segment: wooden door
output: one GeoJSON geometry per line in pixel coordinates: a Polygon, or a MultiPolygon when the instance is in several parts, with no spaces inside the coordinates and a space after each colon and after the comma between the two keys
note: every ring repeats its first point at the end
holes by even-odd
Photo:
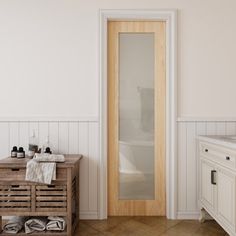
{"type": "MultiPolygon", "coordinates": [[[[166,55],[165,22],[143,21],[110,21],[108,24],[108,215],[166,215],[165,157],[165,114],[166,64],[165,53],[166,55]],[[153,39],[153,88],[141,84],[149,77],[148,72],[140,82],[141,86],[131,89],[135,96],[142,100],[139,105],[142,112],[140,119],[132,121],[132,116],[139,113],[129,100],[124,103],[122,99],[120,78],[122,72],[120,67],[125,56],[130,57],[129,47],[124,49],[122,56],[120,50],[122,37],[129,40],[131,34],[138,34],[132,36],[137,36],[141,35],[144,40],[153,39]],[[148,137],[140,142],[139,138],[127,141],[119,140],[123,120],[121,116],[121,104],[124,108],[129,103],[131,103],[130,108],[126,110],[128,114],[124,123],[127,122],[126,127],[122,132],[129,137],[129,129],[135,128],[148,137]],[[154,110],[153,121],[150,117],[146,118],[145,112],[150,113],[150,106],[145,106],[145,99],[148,100],[153,96],[154,110]],[[129,191],[129,197],[120,194],[123,187],[121,185],[121,176],[124,176],[127,191],[129,191]],[[149,163],[146,162],[153,151],[153,162],[149,163]],[[129,180],[136,178],[137,182],[132,182],[132,187],[129,187],[129,180]],[[132,161],[123,159],[126,154],[131,156],[132,161]],[[149,138],[153,133],[153,143],[149,138]],[[140,194],[140,188],[143,188],[143,194],[140,194]],[[125,162],[129,167],[123,166],[125,162]],[[149,130],[152,126],[153,122],[153,130],[149,130]],[[153,193],[149,190],[153,187],[153,193]],[[143,167],[144,173],[140,172],[143,167]],[[148,154],[145,155],[144,148],[148,154]],[[147,188],[149,182],[151,187],[147,188]],[[150,191],[149,195],[144,194],[150,191]],[[133,193],[133,199],[130,197],[133,193]]],[[[130,75],[133,79],[140,76],[143,71],[139,69],[144,65],[151,66],[143,60],[142,64],[134,65],[128,67],[130,75]]],[[[122,85],[125,90],[131,86],[128,80],[122,80],[122,85]]],[[[146,52],[142,48],[144,57],[146,52]]],[[[140,46],[136,45],[138,51],[140,46]]],[[[148,46],[146,50],[151,50],[148,46]]],[[[142,57],[138,58],[142,61],[142,57]]],[[[134,55],[136,50],[133,50],[134,55]]]]}

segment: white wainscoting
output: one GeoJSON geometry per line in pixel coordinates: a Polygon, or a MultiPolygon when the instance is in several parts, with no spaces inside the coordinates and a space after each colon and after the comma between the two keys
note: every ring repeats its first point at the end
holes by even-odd
{"type": "Polygon", "coordinates": [[[236,119],[222,119],[218,120],[202,119],[191,119],[179,119],[178,122],[178,208],[177,217],[181,219],[197,219],[199,215],[197,200],[198,193],[197,192],[197,154],[196,135],[236,135],[236,119]]]}
{"type": "MultiPolygon", "coordinates": [[[[81,162],[80,171],[80,217],[83,219],[97,219],[99,208],[98,204],[99,198],[98,191],[99,193],[98,177],[99,165],[99,122],[95,119],[91,118],[83,119],[50,119],[50,121],[44,120],[29,119],[30,121],[23,119],[13,119],[5,120],[0,120],[0,158],[8,156],[13,145],[22,146],[27,150],[29,137],[33,130],[35,130],[41,144],[43,144],[48,134],[52,147],[55,152],[73,154],[83,153],[84,157],[81,162]]],[[[178,119],[178,208],[177,217],[187,219],[197,219],[199,215],[197,204],[197,174],[196,135],[202,135],[224,134],[231,135],[236,134],[236,119],[222,119],[219,121],[199,119],[178,119]]]]}
{"type": "Polygon", "coordinates": [[[53,151],[56,153],[71,154],[82,154],[83,156],[80,167],[80,217],[83,219],[98,219],[98,179],[99,149],[99,122],[95,119],[76,119],[74,118],[68,121],[64,119],[56,120],[55,118],[48,121],[44,119],[39,120],[35,119],[19,119],[15,118],[10,120],[0,120],[0,159],[10,155],[10,151],[13,145],[25,147],[23,148],[27,151],[29,137],[34,129],[39,139],[39,144],[42,145],[45,141],[48,135],[53,151]]]}

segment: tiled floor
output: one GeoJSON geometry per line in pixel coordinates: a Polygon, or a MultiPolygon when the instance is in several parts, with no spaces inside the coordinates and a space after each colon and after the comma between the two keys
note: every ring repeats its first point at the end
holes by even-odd
{"type": "Polygon", "coordinates": [[[75,236],[126,236],[185,236],[193,235],[196,236],[200,235],[211,236],[220,236],[227,235],[225,231],[214,221],[207,221],[201,224],[197,221],[191,220],[168,220],[164,217],[109,217],[108,220],[81,220],[79,225],[76,230],[75,236]]]}

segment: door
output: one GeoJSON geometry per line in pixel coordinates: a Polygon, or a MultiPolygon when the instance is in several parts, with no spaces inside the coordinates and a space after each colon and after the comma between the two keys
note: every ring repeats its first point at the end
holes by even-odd
{"type": "Polygon", "coordinates": [[[228,224],[232,227],[236,226],[235,225],[235,178],[235,174],[234,174],[228,170],[223,169],[219,168],[217,171],[217,189],[218,209],[218,213],[219,219],[221,219],[224,223],[228,224]]]}
{"type": "Polygon", "coordinates": [[[143,21],[110,21],[108,24],[108,215],[165,215],[166,211],[165,180],[165,98],[166,80],[165,71],[166,64],[165,57],[165,22],[143,21]]]}
{"type": "Polygon", "coordinates": [[[204,204],[208,209],[208,210],[215,211],[215,201],[216,201],[215,197],[216,175],[215,167],[212,163],[205,160],[201,160],[201,190],[200,188],[201,194],[201,199],[204,204]]]}

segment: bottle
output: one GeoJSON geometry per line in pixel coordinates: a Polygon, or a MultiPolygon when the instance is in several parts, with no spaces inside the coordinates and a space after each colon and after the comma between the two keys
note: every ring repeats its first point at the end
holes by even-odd
{"type": "Polygon", "coordinates": [[[11,156],[12,158],[16,158],[17,157],[17,153],[18,151],[16,146],[14,146],[11,152],[11,156]]]}
{"type": "Polygon", "coordinates": [[[52,154],[51,149],[50,151],[50,147],[47,147],[44,153],[51,154],[52,154]]]}
{"type": "Polygon", "coordinates": [[[44,144],[43,145],[41,153],[50,153],[51,154],[50,146],[49,141],[49,136],[47,136],[44,144]]]}
{"type": "Polygon", "coordinates": [[[31,159],[38,151],[38,140],[36,136],[35,135],[35,130],[33,130],[32,135],[29,139],[29,146],[28,155],[31,159]]]}
{"type": "Polygon", "coordinates": [[[19,149],[17,153],[17,158],[25,158],[25,152],[23,148],[24,147],[19,147],[19,149]]]}

